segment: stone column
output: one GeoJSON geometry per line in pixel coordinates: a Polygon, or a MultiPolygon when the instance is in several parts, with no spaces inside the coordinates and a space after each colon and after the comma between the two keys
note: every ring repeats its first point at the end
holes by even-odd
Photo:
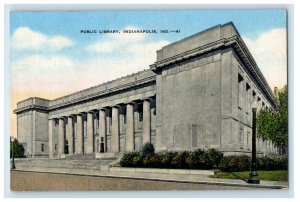
{"type": "Polygon", "coordinates": [[[126,151],[134,151],[135,148],[134,147],[135,142],[134,133],[134,104],[132,103],[128,103],[126,109],[126,143],[126,151]]]}
{"type": "Polygon", "coordinates": [[[55,124],[53,119],[49,119],[48,122],[48,137],[49,141],[48,144],[49,150],[48,148],[49,152],[49,157],[52,158],[53,158],[53,148],[54,150],[53,144],[54,126],[55,124]]]}
{"type": "Polygon", "coordinates": [[[111,151],[114,152],[119,152],[119,146],[120,142],[119,135],[119,108],[117,107],[113,107],[112,110],[112,128],[111,145],[111,151]]]}
{"type": "Polygon", "coordinates": [[[73,137],[73,119],[72,117],[68,117],[68,124],[66,129],[66,133],[68,134],[66,134],[68,142],[68,148],[69,154],[73,154],[74,153],[73,148],[74,148],[73,143],[74,142],[73,137]]]}
{"type": "Polygon", "coordinates": [[[64,141],[64,118],[59,118],[59,122],[58,137],[59,137],[58,140],[58,154],[60,155],[64,154],[64,144],[65,146],[64,141]]]}
{"type": "Polygon", "coordinates": [[[75,150],[76,154],[82,154],[83,152],[83,140],[84,142],[83,137],[83,119],[81,114],[80,114],[78,115],[77,116],[77,143],[76,148],[75,150]]]}
{"type": "Polygon", "coordinates": [[[107,150],[106,147],[107,149],[106,140],[106,111],[104,109],[100,109],[99,112],[99,141],[101,144],[101,139],[103,136],[104,148],[104,152],[108,151],[107,150]]]}
{"type": "Polygon", "coordinates": [[[93,112],[89,112],[88,114],[87,112],[87,149],[87,153],[93,153],[93,147],[94,149],[93,144],[94,135],[93,120],[93,112]]]}
{"type": "Polygon", "coordinates": [[[143,105],[143,144],[144,144],[148,142],[150,142],[151,133],[150,116],[150,100],[144,100],[143,105]]]}

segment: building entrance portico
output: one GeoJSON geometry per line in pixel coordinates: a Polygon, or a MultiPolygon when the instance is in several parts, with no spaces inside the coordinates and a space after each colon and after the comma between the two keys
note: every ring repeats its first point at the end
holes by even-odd
{"type": "MultiPolygon", "coordinates": [[[[100,108],[87,111],[83,111],[77,114],[70,114],[66,116],[58,117],[48,120],[49,124],[48,130],[49,136],[49,157],[65,157],[66,155],[81,154],[110,153],[118,153],[128,151],[134,151],[140,149],[142,145],[147,142],[151,142],[151,102],[155,102],[155,97],[152,97],[120,104],[100,108]],[[58,145],[57,156],[54,147],[55,143],[58,145]],[[53,124],[53,120],[58,120],[58,125],[53,124]],[[103,144],[102,149],[101,148],[101,143],[103,144]]],[[[152,109],[153,112],[156,109],[152,109]]]]}

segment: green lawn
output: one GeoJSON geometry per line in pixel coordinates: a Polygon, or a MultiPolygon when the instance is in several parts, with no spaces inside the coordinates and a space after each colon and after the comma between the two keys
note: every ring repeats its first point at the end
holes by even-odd
{"type": "MultiPolygon", "coordinates": [[[[260,180],[279,181],[287,181],[288,179],[288,171],[284,170],[280,170],[276,171],[257,171],[258,173],[258,177],[260,180]]],[[[249,177],[249,171],[245,171],[241,172],[221,172],[212,177],[214,178],[233,179],[243,179],[241,180],[248,179],[249,177]]]]}

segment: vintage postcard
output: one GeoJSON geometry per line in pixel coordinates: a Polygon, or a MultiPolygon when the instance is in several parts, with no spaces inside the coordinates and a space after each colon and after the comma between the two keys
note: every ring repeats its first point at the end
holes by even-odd
{"type": "Polygon", "coordinates": [[[279,9],[235,10],[195,10],[54,11],[11,11],[10,16],[10,108],[11,154],[10,188],[12,192],[25,191],[98,191],[181,190],[245,190],[288,189],[288,172],[287,59],[287,11],[279,9]]]}

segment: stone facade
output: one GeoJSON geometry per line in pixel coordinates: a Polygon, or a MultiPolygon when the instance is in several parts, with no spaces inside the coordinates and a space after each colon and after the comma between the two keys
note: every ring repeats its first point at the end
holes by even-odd
{"type": "MultiPolygon", "coordinates": [[[[25,146],[28,156],[46,155],[59,157],[67,154],[100,153],[100,141],[104,141],[104,151],[108,153],[117,153],[138,150],[147,142],[153,143],[157,151],[168,150],[189,150],[215,148],[225,152],[225,154],[242,153],[249,153],[251,149],[251,133],[252,117],[251,104],[255,99],[259,104],[259,108],[267,108],[271,110],[276,110],[277,104],[271,90],[242,39],[232,23],[228,23],[223,25],[219,25],[166,46],[157,51],[157,60],[149,69],[53,100],[47,100],[39,98],[32,98],[19,102],[15,112],[18,118],[18,139],[25,146]]],[[[275,147],[268,142],[257,139],[258,150],[261,154],[276,153],[275,147]]]]}

